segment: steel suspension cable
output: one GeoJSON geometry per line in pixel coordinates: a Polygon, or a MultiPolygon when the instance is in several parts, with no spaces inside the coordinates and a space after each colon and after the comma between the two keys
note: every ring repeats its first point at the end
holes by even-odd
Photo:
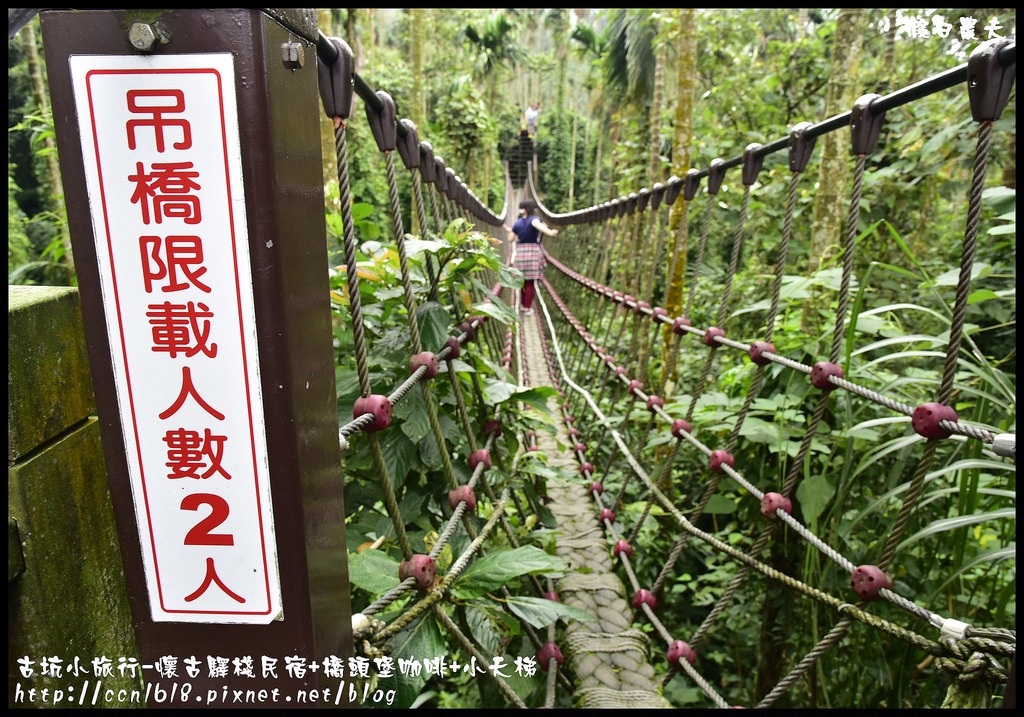
{"type": "MultiPolygon", "coordinates": [[[[882,630],[914,645],[933,655],[949,657],[949,648],[886,620],[870,614],[774,569],[758,561],[748,554],[725,543],[697,528],[659,491],[632,455],[617,431],[612,431],[612,437],[633,470],[657,497],[663,508],[674,517],[681,527],[713,547],[750,566],[772,579],[776,580],[842,612],[848,612],[850,616],[859,621],[882,630]]],[[[594,414],[600,419],[604,418],[603,413],[589,394],[566,374],[559,347],[555,345],[555,352],[565,382],[575,390],[583,393],[594,414]]],[[[546,305],[542,303],[542,307],[547,315],[546,305]]],[[[547,290],[551,292],[550,286],[545,282],[547,290]]]]}
{"type": "MultiPolygon", "coordinates": [[[[354,223],[352,219],[346,132],[346,123],[338,118],[335,132],[340,200],[343,224],[343,246],[346,259],[347,280],[353,324],[357,370],[363,399],[369,397],[372,391],[369,380],[368,360],[355,248],[354,223]]],[[[397,499],[392,488],[387,467],[379,441],[374,433],[368,433],[367,437],[373,463],[380,481],[385,507],[394,526],[397,541],[405,559],[411,558],[413,552],[402,521],[397,499]]]]}

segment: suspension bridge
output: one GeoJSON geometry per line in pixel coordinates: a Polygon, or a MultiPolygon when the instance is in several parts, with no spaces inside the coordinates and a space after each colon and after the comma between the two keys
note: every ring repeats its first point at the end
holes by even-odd
{"type": "MultiPolygon", "coordinates": [[[[842,115],[779,129],[780,139],[598,205],[561,215],[547,208],[533,178],[542,171],[526,137],[506,167],[506,200],[500,216],[485,206],[409,120],[400,118],[392,98],[353,72],[352,51],[343,41],[320,34],[314,41],[321,107],[335,123],[344,289],[334,300],[345,321],[359,394],[336,434],[343,466],[366,454],[373,469],[348,482],[376,497],[387,524],[367,553],[348,546],[354,561],[389,549],[402,558],[376,562],[394,569],[368,601],[353,594],[350,637],[334,649],[380,667],[400,657],[438,657],[402,652],[429,621],[448,656],[477,666],[505,707],[674,708],[669,684],[683,683],[694,707],[799,706],[823,656],[841,654],[850,631],[876,631],[884,641],[906,643],[920,671],[937,671],[948,678],[947,707],[985,706],[996,693],[1013,706],[1015,625],[979,623],[924,599],[913,576],[900,571],[901,553],[938,459],[953,445],[978,445],[984,460],[1013,468],[1016,436],[957,415],[958,377],[970,339],[965,328],[991,136],[1013,87],[1016,47],[1012,40],[985,43],[962,66],[886,95],[867,94],[842,115]],[[869,374],[849,375],[849,356],[858,348],[857,313],[864,288],[853,277],[864,180],[886,113],[944,90],[967,93],[977,136],[958,276],[937,388],[931,400],[913,406],[869,374]],[[797,194],[817,139],[833,131],[851,134],[853,179],[841,247],[837,301],[819,356],[779,350],[791,240],[798,229],[797,194]],[[818,469],[816,435],[847,430],[839,405],[874,404],[891,421],[910,425],[899,445],[910,457],[903,488],[891,496],[885,535],[837,536],[802,515],[799,486],[818,469]],[[375,356],[396,350],[395,339],[382,333],[353,219],[348,134],[358,96],[381,157],[389,191],[388,215],[394,239],[397,292],[404,309],[400,346],[410,359],[400,375],[383,375],[375,356]],[[803,632],[802,655],[786,654],[776,679],[743,705],[723,697],[723,667],[701,657],[734,627],[729,615],[753,610],[739,596],[765,594],[826,617],[810,631],[797,610],[779,630],[803,632]],[[788,167],[784,229],[777,240],[777,257],[756,297],[735,290],[751,199],[764,185],[769,160],[788,167]],[[519,312],[512,248],[503,229],[523,197],[537,201],[542,219],[561,232],[545,244],[547,267],[532,315],[519,312]],[[766,387],[799,385],[802,399],[783,422],[801,437],[768,471],[742,462],[753,414],[764,411],[766,387]],[[425,483],[430,510],[420,510],[412,474],[392,454],[389,433],[409,429],[413,400],[420,441],[436,447],[436,462],[425,483]],[[709,240],[723,186],[743,194],[723,281],[708,287],[709,240]],[[530,653],[515,652],[452,606],[487,593],[498,625],[514,623],[530,653]],[[668,313],[660,272],[686,260],[685,227],[699,239],[681,314],[668,313]],[[798,541],[830,567],[815,584],[784,568],[772,548],[798,541]],[[455,219],[492,238],[501,262],[488,266],[470,241],[447,247],[442,239],[455,219]],[[715,384],[738,373],[751,377],[743,399],[726,419],[709,409],[724,399],[715,384]],[[764,298],[765,319],[757,335],[731,334],[736,309],[764,298]],[[746,524],[723,535],[713,504],[736,500],[746,524]],[[406,233],[399,175],[407,174],[420,237],[406,233]],[[528,689],[500,675],[514,660],[537,667],[528,689]],[[465,260],[483,269],[444,295],[445,277],[465,260]],[[711,581],[714,599],[692,605],[685,584],[711,581]],[[440,337],[426,309],[443,305],[453,320],[440,337]],[[652,531],[668,537],[663,553],[644,551],[652,531]],[[670,228],[669,213],[682,202],[681,229],[670,228]],[[545,600],[562,619],[535,617],[545,600]]],[[[914,671],[913,663],[881,666],[888,673],[914,671]]],[[[750,643],[740,660],[755,661],[761,647],[750,643]]],[[[833,512],[861,511],[848,503],[833,512]]]]}

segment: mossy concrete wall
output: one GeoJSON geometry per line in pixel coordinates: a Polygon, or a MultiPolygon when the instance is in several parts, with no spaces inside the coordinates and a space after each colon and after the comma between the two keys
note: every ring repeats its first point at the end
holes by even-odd
{"type": "Polygon", "coordinates": [[[8,519],[9,629],[9,707],[133,707],[117,700],[117,690],[140,690],[142,681],[118,670],[120,658],[138,658],[97,420],[91,415],[95,408],[77,289],[64,287],[13,287],[9,287],[9,515],[8,519]],[[93,673],[93,659],[106,657],[111,663],[111,674],[98,680],[93,673]],[[61,661],[60,676],[43,674],[42,661],[55,657],[61,661]],[[63,690],[63,701],[54,705],[55,690],[63,690]],[[76,657],[84,670],[73,674],[76,657]],[[113,689],[114,700],[106,700],[106,689],[113,689]],[[103,686],[98,694],[93,693],[97,682],[103,686]],[[42,689],[50,689],[44,703],[42,689]]]}

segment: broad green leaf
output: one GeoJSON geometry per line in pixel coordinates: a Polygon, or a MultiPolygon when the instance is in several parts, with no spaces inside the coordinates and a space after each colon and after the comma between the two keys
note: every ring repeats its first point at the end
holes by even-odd
{"type": "Polygon", "coordinates": [[[465,258],[460,261],[453,267],[450,270],[452,274],[463,274],[469,271],[477,265],[479,260],[478,256],[474,255],[465,258]]]}
{"type": "Polygon", "coordinates": [[[417,452],[417,444],[413,443],[400,431],[388,431],[386,437],[381,440],[382,451],[392,486],[396,488],[403,483],[410,469],[417,452]]]}
{"type": "Polygon", "coordinates": [[[523,546],[512,550],[495,552],[474,562],[456,579],[453,589],[457,587],[459,593],[465,597],[476,597],[501,587],[510,580],[529,573],[551,573],[564,572],[567,568],[565,561],[533,546],[523,546]]]}
{"type": "MultiPolygon", "coordinates": [[[[448,649],[433,615],[429,613],[394,636],[390,641],[393,648],[392,655],[397,665],[398,658],[420,661],[448,655],[448,649]]],[[[403,676],[395,682],[396,696],[393,708],[400,709],[408,708],[414,701],[430,677],[425,673],[403,676]]]]}
{"type": "Polygon", "coordinates": [[[353,397],[353,399],[358,396],[360,390],[358,374],[356,370],[350,369],[344,369],[340,367],[336,369],[336,394],[338,398],[346,396],[353,397]]]}
{"type": "Polygon", "coordinates": [[[835,486],[824,472],[813,474],[800,483],[796,493],[805,522],[809,524],[814,523],[825,509],[835,493],[835,486]]]}
{"type": "Polygon", "coordinates": [[[442,348],[449,337],[449,327],[451,323],[451,317],[447,310],[436,302],[425,302],[417,307],[416,314],[423,350],[436,353],[442,348]]]}
{"type": "MultiPolygon", "coordinates": [[[[935,285],[942,286],[956,286],[959,280],[960,268],[954,268],[935,277],[933,281],[935,285]]],[[[986,275],[992,273],[992,266],[983,262],[973,262],[971,269],[971,279],[973,280],[986,275]]]]}
{"type": "Polygon", "coordinates": [[[515,315],[511,310],[502,308],[492,302],[483,302],[474,305],[471,310],[476,314],[483,314],[495,319],[505,324],[514,324],[517,320],[515,315]]]}
{"type": "Polygon", "coordinates": [[[468,225],[467,221],[463,218],[457,218],[452,221],[445,230],[444,235],[445,240],[450,244],[454,246],[461,244],[465,239],[464,231],[468,225]]]}
{"type": "Polygon", "coordinates": [[[988,300],[1001,298],[993,290],[983,289],[971,293],[968,297],[968,304],[976,304],[988,300]]]}
{"type": "Polygon", "coordinates": [[[430,425],[425,404],[421,392],[417,390],[413,390],[406,395],[404,400],[396,403],[393,410],[396,418],[403,419],[400,426],[402,432],[414,443],[421,441],[430,431],[430,425]]]}
{"type": "Polygon", "coordinates": [[[511,611],[536,629],[541,629],[559,620],[575,620],[585,623],[595,622],[595,617],[585,610],[573,607],[544,598],[520,596],[511,596],[504,601],[511,611]]]}
{"type": "Polygon", "coordinates": [[[497,306],[502,311],[515,318],[512,324],[519,320],[516,314],[505,300],[501,296],[492,294],[489,287],[484,287],[480,282],[474,280],[474,284],[482,290],[489,300],[489,302],[497,306]]]}
{"type": "Polygon", "coordinates": [[[958,125],[950,125],[935,133],[929,140],[925,142],[920,151],[923,156],[944,148],[954,137],[959,130],[958,125]]]}
{"type": "Polygon", "coordinates": [[[422,514],[422,507],[429,495],[426,492],[418,493],[416,487],[407,492],[402,498],[399,504],[399,511],[405,521],[410,524],[416,521],[422,514]]]}
{"type": "Polygon", "coordinates": [[[375,223],[366,221],[356,223],[356,227],[360,232],[363,238],[367,240],[376,240],[380,235],[380,230],[375,223]]]}
{"type": "Polygon", "coordinates": [[[395,286],[393,287],[385,287],[373,290],[373,296],[383,302],[402,297],[404,294],[404,288],[400,286],[395,286]]]}
{"type": "Polygon", "coordinates": [[[886,323],[884,319],[861,314],[853,324],[854,328],[857,332],[869,334],[875,334],[885,327],[886,323]]]}
{"type": "MultiPolygon", "coordinates": [[[[523,490],[527,495],[531,504],[537,506],[537,519],[546,526],[553,526],[557,525],[557,521],[554,516],[539,497],[532,483],[528,481],[523,483],[523,490]]],[[[532,452],[525,455],[531,456],[538,454],[532,452]]],[[[520,470],[523,470],[523,463],[520,463],[520,470]]]]}
{"type": "MultiPolygon", "coordinates": [[[[453,368],[456,373],[474,373],[477,371],[476,367],[459,359],[453,359],[452,364],[453,368]]],[[[439,368],[441,373],[447,372],[447,362],[445,361],[441,363],[439,368]]]]}
{"type": "Polygon", "coordinates": [[[525,403],[545,413],[550,414],[550,410],[547,404],[550,397],[557,396],[557,390],[552,387],[548,386],[544,387],[520,388],[514,394],[515,400],[525,403]]]}
{"type": "Polygon", "coordinates": [[[491,619],[487,610],[471,605],[466,606],[466,619],[473,637],[487,653],[494,654],[500,645],[500,637],[493,627],[491,619]]]}
{"type": "Polygon", "coordinates": [[[337,214],[326,214],[326,222],[328,227],[332,232],[336,236],[340,239],[344,236],[344,224],[341,215],[337,214]]]}
{"type": "Polygon", "coordinates": [[[379,595],[387,592],[399,584],[398,574],[399,562],[381,550],[366,549],[361,552],[349,554],[349,579],[352,584],[374,595],[379,595]]]}
{"type": "Polygon", "coordinates": [[[499,266],[498,275],[498,280],[502,286],[514,289],[524,287],[524,279],[521,270],[503,264],[499,266]]]}
{"type": "Polygon", "coordinates": [[[412,257],[424,252],[435,255],[439,252],[448,248],[446,243],[442,241],[428,240],[420,239],[410,235],[406,235],[404,244],[408,256],[412,257]]]}
{"type": "Polygon", "coordinates": [[[954,530],[958,528],[995,521],[1006,518],[1015,519],[1015,508],[1008,508],[984,513],[952,517],[935,521],[905,540],[897,547],[897,551],[902,550],[923,539],[935,534],[954,530]]]}
{"type": "Polygon", "coordinates": [[[351,214],[353,221],[362,221],[369,217],[373,212],[373,206],[366,203],[354,203],[351,207],[351,214]]]}
{"type": "Polygon", "coordinates": [[[982,197],[985,202],[993,206],[998,213],[1005,213],[1015,209],[1015,189],[1002,186],[987,188],[982,192],[982,197]]]}
{"type": "Polygon", "coordinates": [[[781,426],[752,416],[745,419],[740,430],[740,435],[754,442],[758,443],[777,444],[780,440],[780,434],[781,426]]]}
{"type": "Polygon", "coordinates": [[[443,458],[434,436],[428,433],[422,438],[418,444],[420,460],[429,469],[434,470],[442,468],[443,462],[443,458]]]}
{"type": "Polygon", "coordinates": [[[517,386],[514,384],[494,379],[486,379],[484,386],[484,393],[489,403],[493,405],[505,402],[515,394],[517,386]]]}
{"type": "Polygon", "coordinates": [[[714,514],[729,514],[733,513],[738,509],[735,501],[720,494],[713,494],[709,500],[705,508],[705,513],[714,514]]]}
{"type": "Polygon", "coordinates": [[[1001,225],[990,228],[987,232],[990,235],[1015,234],[1015,224],[1009,224],[1005,225],[1001,225]]]}

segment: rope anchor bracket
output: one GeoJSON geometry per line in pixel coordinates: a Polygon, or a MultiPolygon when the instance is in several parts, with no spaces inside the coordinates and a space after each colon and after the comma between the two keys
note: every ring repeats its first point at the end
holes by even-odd
{"type": "Polygon", "coordinates": [[[788,164],[791,173],[804,172],[812,155],[815,144],[815,137],[808,137],[806,133],[808,128],[813,125],[809,122],[802,122],[795,125],[790,132],[789,139],[788,164]]]}
{"type": "Polygon", "coordinates": [[[1015,78],[1015,62],[1003,66],[999,60],[999,51],[1005,46],[1015,42],[1008,38],[998,38],[979,45],[972,53],[968,60],[968,75],[967,88],[973,119],[978,122],[993,121],[999,119],[1007,103],[1015,78]]]}
{"type": "Polygon", "coordinates": [[[353,81],[352,77],[354,62],[354,56],[350,47],[341,38],[328,38],[330,43],[337,51],[337,60],[332,64],[328,64],[318,56],[317,61],[318,84],[325,113],[329,118],[340,117],[347,120],[351,111],[353,88],[353,81]]]}

